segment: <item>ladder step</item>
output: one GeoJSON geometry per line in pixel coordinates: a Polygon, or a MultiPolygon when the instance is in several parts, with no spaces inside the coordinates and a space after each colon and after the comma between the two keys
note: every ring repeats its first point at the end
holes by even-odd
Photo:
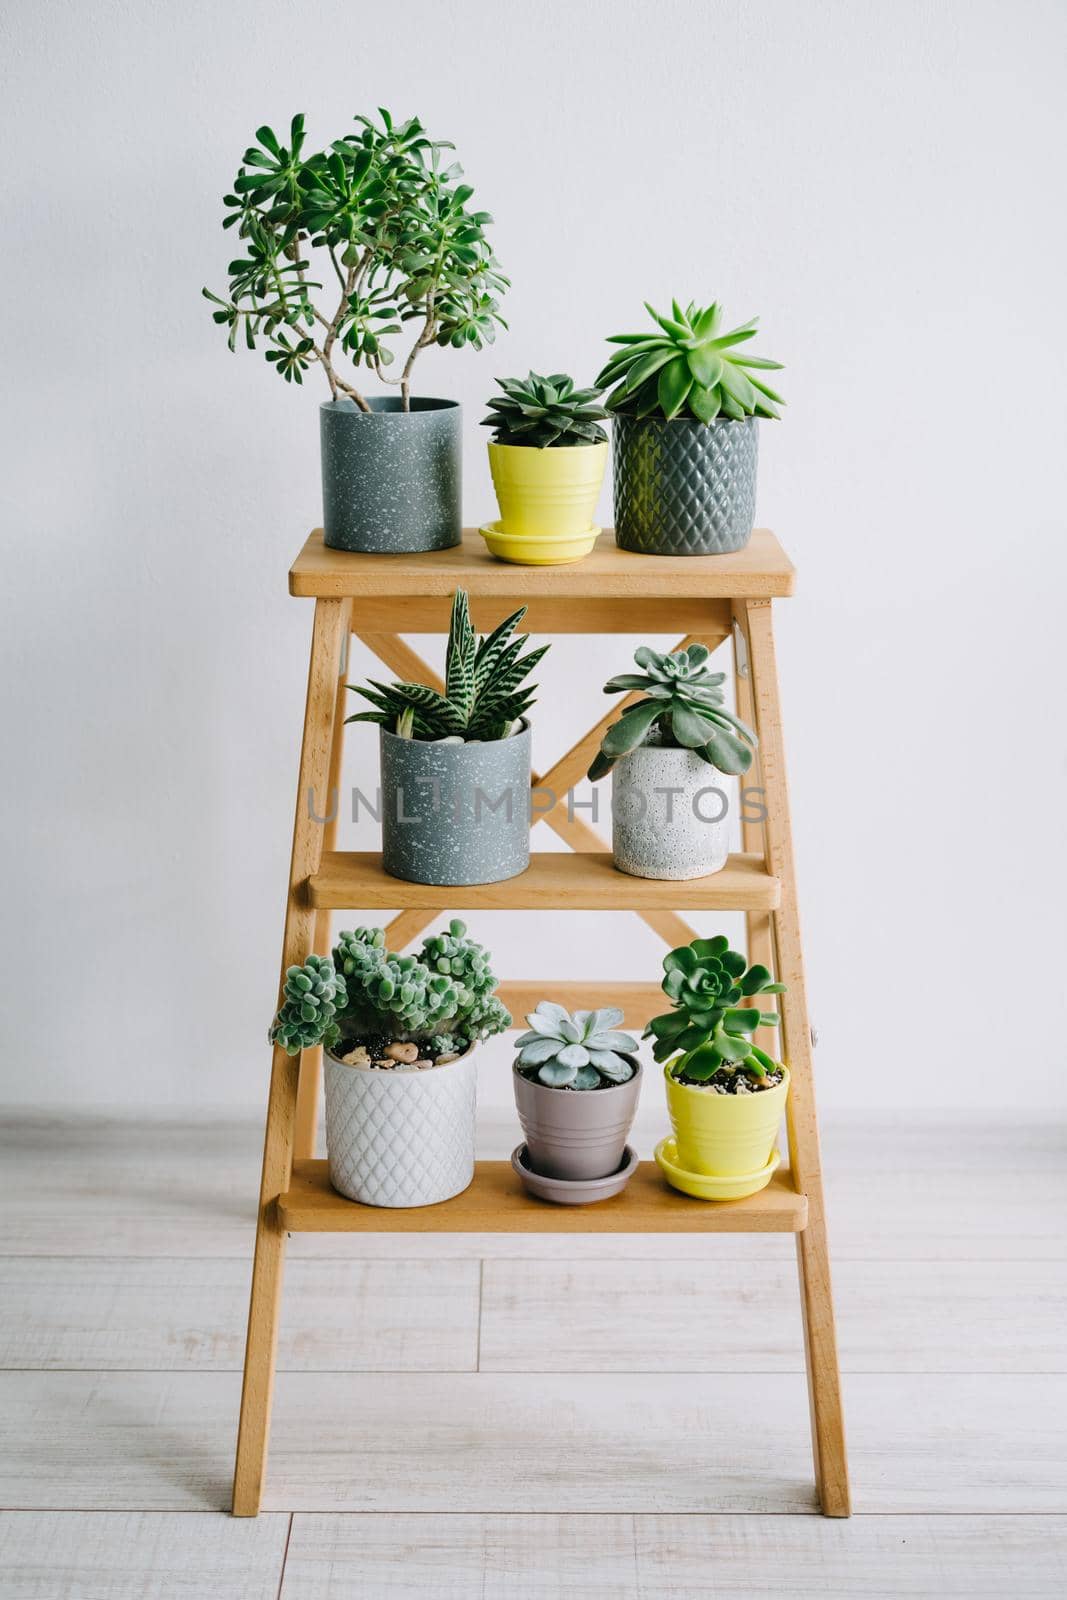
{"type": "Polygon", "coordinates": [[[555,1205],[526,1195],[508,1161],[478,1161],[472,1186],[450,1201],[429,1207],[394,1209],[364,1205],[344,1199],[330,1186],[327,1161],[297,1160],[289,1190],[278,1198],[281,1227],[293,1232],[579,1233],[798,1233],[807,1225],[807,1199],[792,1189],[788,1173],[777,1173],[767,1188],[746,1200],[718,1203],[694,1200],[668,1187],[654,1162],[642,1161],[621,1195],[592,1205],[574,1206],[555,1205]]]}
{"type": "Polygon", "coordinates": [[[318,871],[306,881],[310,905],[319,909],[602,909],[641,911],[659,909],[770,911],[779,907],[779,881],[768,872],[760,855],[734,853],[720,872],[701,878],[679,881],[661,881],[630,876],[615,869],[611,852],[533,852],[527,871],[516,877],[495,883],[469,886],[432,886],[410,883],[385,874],[377,852],[325,852],[318,871]]]}

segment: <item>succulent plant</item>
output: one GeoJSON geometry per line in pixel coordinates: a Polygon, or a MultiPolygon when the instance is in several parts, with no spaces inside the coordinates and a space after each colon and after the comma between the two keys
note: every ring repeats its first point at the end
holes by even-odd
{"type": "Polygon", "coordinates": [[[657,325],[655,333],[613,335],[608,342],[622,346],[610,359],[595,381],[602,389],[614,386],[606,402],[607,410],[642,417],[657,415],[669,419],[687,415],[707,424],[719,417],[738,420],[750,415],[777,419],[776,406],[785,403],[758,373],[781,369],[781,363],[746,353],[740,348],[756,335],[758,317],[727,332],[721,332],[721,308],[716,302],[704,309],[691,302],[684,311],[675,299],[671,316],[663,316],[646,302],[646,308],[657,325]]]}
{"type": "Polygon", "coordinates": [[[600,402],[598,388],[575,389],[573,381],[566,373],[543,377],[531,371],[526,379],[497,379],[505,395],[488,400],[489,414],[480,425],[495,428],[494,443],[539,448],[582,445],[607,441],[606,431],[597,423],[608,415],[600,402]]]}
{"type": "Polygon", "coordinates": [[[446,933],[427,936],[418,955],[397,956],[385,949],[385,935],[381,928],[363,928],[340,934],[333,960],[347,987],[348,1001],[339,1020],[342,1037],[355,1039],[385,1032],[397,1038],[427,1038],[447,1034],[466,1045],[508,1028],[512,1018],[495,996],[496,981],[483,946],[466,937],[466,925],[455,918],[446,933]]]}
{"type": "Polygon", "coordinates": [[[626,1082],[634,1075],[635,1067],[622,1053],[634,1053],[639,1042],[624,1032],[615,1031],[623,1019],[623,1012],[613,1007],[572,1013],[556,1003],[544,1000],[526,1018],[531,1028],[517,1040],[519,1070],[525,1076],[552,1087],[591,1090],[602,1086],[626,1082]]]}
{"type": "Polygon", "coordinates": [[[523,682],[550,646],[545,645],[521,654],[529,636],[511,637],[526,612],[525,606],[507,617],[488,635],[479,640],[471,623],[467,593],[458,589],[454,598],[446,658],[446,684],[444,694],[425,685],[397,683],[384,685],[372,680],[370,688],[348,685],[376,708],[354,714],[346,722],[374,722],[403,737],[425,740],[452,739],[490,741],[509,737],[533,701],[535,686],[523,682]]]}
{"type": "Polygon", "coordinates": [[[332,1046],[340,1035],[336,1018],[347,1002],[346,983],[329,958],[312,954],[302,966],[292,966],[287,971],[283,989],[284,1001],[269,1032],[269,1042],[280,1042],[290,1055],[298,1054],[303,1049],[322,1043],[332,1046]]]}
{"type": "Polygon", "coordinates": [[[402,410],[409,411],[412,369],[420,352],[431,345],[482,348],[505,323],[496,297],[509,286],[485,236],[491,215],[468,206],[474,190],[461,180],[462,168],[442,155],[452,144],[430,139],[417,117],[398,122],[380,107],[380,124],[362,114],[354,118],[358,127],[320,152],[305,152],[304,116],[293,117],[286,146],[268,124],[260,127],[245,153],[231,192],[224,197],[224,229],[235,225],[240,242],[225,297],[204,289],[216,323],[227,328],[230,351],[240,342],[253,351],[264,340],[266,359],[286,381],[302,384],[304,372],[317,363],[323,369],[333,401],[346,396],[364,413],[371,407],[353,381],[362,365],[383,382],[399,384],[402,410]],[[394,361],[393,340],[414,322],[398,378],[385,373],[394,361]],[[345,352],[358,372],[345,375],[338,364],[339,349],[345,352]]]}
{"type": "Polygon", "coordinates": [[[752,1042],[751,1036],[759,1026],[777,1026],[779,1019],[776,1013],[766,1013],[741,1003],[754,995],[783,993],[786,985],[774,982],[768,968],[759,964],[749,967],[745,957],[731,949],[725,936],[697,940],[670,952],[664,959],[665,976],[661,984],[674,1009],[651,1020],[645,1034],[653,1038],[653,1056],[659,1063],[678,1057],[669,1070],[675,1079],[697,1083],[707,1082],[718,1072],[750,1074],[758,1080],[778,1071],[776,1062],[752,1042]]]}
{"type": "Polygon", "coordinates": [[[695,644],[665,656],[644,645],[635,652],[634,662],[645,670],[640,674],[621,674],[610,679],[603,688],[606,694],[641,690],[645,697],[630,707],[606,730],[601,746],[587,773],[592,782],[608,774],[615,762],[655,736],[666,746],[690,748],[716,770],[733,775],[745,773],[752,763],[752,748],[758,743],[755,732],[725,707],[722,690],[725,674],[708,672],[704,665],[710,653],[705,645],[695,644]]]}

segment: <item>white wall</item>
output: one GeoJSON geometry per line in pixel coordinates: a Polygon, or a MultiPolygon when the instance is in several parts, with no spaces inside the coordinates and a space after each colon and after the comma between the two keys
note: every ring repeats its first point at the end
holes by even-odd
{"type": "MultiPolygon", "coordinates": [[[[798,597],[780,606],[780,648],[822,1101],[828,1106],[1045,1100],[1067,1105],[1055,1029],[1061,970],[1065,341],[1062,76],[1067,14],[1058,0],[776,4],[771,0],[638,4],[631,0],[303,5],[266,0],[172,6],[105,0],[79,7],[10,0],[4,25],[4,682],[10,704],[4,750],[3,1100],[32,1103],[259,1107],[264,1091],[311,609],[286,597],[285,569],[318,513],[317,389],[286,389],[257,356],[229,356],[198,291],[223,284],[229,251],[218,202],[256,125],[306,110],[312,140],[338,137],[354,112],[384,104],[456,142],[515,285],[506,307],[513,331],[489,355],[430,353],[419,384],[465,403],[468,519],[492,513],[479,408],[496,374],[563,367],[588,380],[602,362],[604,334],[640,324],[642,299],[721,297],[738,320],[761,313],[764,350],[786,361],[787,420],[763,427],[759,519],[774,526],[802,571],[798,597]]],[[[472,917],[507,975],[648,977],[663,949],[629,917],[472,917]]],[[[559,641],[542,671],[536,759],[547,764],[601,708],[600,685],[628,646],[559,641]]],[[[504,1049],[488,1096],[508,1098],[504,1049]]]]}

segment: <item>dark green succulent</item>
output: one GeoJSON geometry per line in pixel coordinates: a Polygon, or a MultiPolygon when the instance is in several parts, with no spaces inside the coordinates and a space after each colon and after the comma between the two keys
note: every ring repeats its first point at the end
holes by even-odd
{"type": "Polygon", "coordinates": [[[750,768],[757,739],[755,732],[725,707],[722,689],[726,674],[708,672],[704,667],[710,651],[703,644],[693,644],[680,651],[663,655],[644,645],[635,652],[634,660],[644,673],[613,676],[603,687],[606,694],[640,690],[645,697],[630,707],[606,730],[601,746],[587,773],[592,782],[608,774],[615,762],[654,737],[662,744],[691,749],[711,766],[726,774],[741,775],[750,768]]]}
{"type": "Polygon", "coordinates": [[[529,636],[511,637],[526,612],[525,606],[505,619],[493,632],[479,640],[470,621],[467,593],[458,589],[454,599],[446,658],[445,694],[424,685],[396,683],[385,685],[372,680],[369,688],[353,685],[347,687],[370,701],[376,710],[357,713],[345,721],[376,723],[403,737],[430,740],[494,741],[511,736],[534,699],[534,687],[523,682],[550,646],[544,645],[522,654],[529,636]]]}
{"type": "Polygon", "coordinates": [[[644,1036],[653,1038],[653,1055],[659,1063],[678,1057],[669,1070],[678,1080],[705,1084],[719,1072],[749,1074],[758,1079],[779,1070],[775,1061],[753,1043],[751,1036],[760,1026],[778,1026],[778,1016],[741,1003],[755,995],[783,993],[786,985],[774,982],[767,967],[757,964],[749,967],[744,956],[731,949],[725,936],[697,940],[670,952],[664,960],[663,988],[674,1009],[651,1020],[644,1036]]]}
{"type": "Polygon", "coordinates": [[[721,308],[715,303],[704,309],[691,302],[684,312],[677,300],[672,302],[672,316],[663,316],[646,302],[646,308],[658,327],[654,333],[612,335],[607,342],[623,346],[610,359],[596,379],[598,386],[613,389],[606,402],[607,410],[640,417],[659,416],[668,419],[686,415],[707,424],[720,417],[738,420],[750,415],[777,419],[782,399],[757,373],[781,369],[781,363],[746,353],[741,347],[756,335],[758,317],[728,332],[721,331],[721,308]]]}
{"type": "Polygon", "coordinates": [[[284,1001],[269,1032],[270,1043],[279,1042],[291,1056],[321,1043],[331,1047],[339,1038],[338,1014],[344,1009],[348,998],[345,982],[329,958],[311,954],[303,966],[292,966],[287,971],[283,989],[284,1001]]]}
{"type": "Polygon", "coordinates": [[[305,152],[304,115],[293,117],[286,146],[268,125],[261,126],[243,157],[231,192],[224,197],[224,228],[236,227],[239,254],[229,265],[228,293],[221,297],[204,288],[215,322],[226,327],[231,351],[239,339],[252,351],[265,341],[266,358],[286,381],[299,383],[313,363],[322,366],[334,401],[343,396],[367,413],[368,401],[338,367],[339,350],[383,382],[399,385],[402,408],[409,411],[412,368],[422,350],[433,344],[481,349],[504,323],[496,296],[509,286],[485,236],[490,214],[470,207],[473,190],[443,152],[453,149],[449,142],[431,140],[417,117],[397,122],[382,108],[379,122],[359,114],[356,129],[318,152],[305,152]],[[394,363],[393,339],[414,322],[398,378],[384,370],[394,363]]]}
{"type": "Polygon", "coordinates": [[[543,377],[531,371],[526,379],[497,379],[505,395],[488,400],[489,414],[480,425],[495,428],[493,443],[541,448],[607,442],[607,433],[597,424],[609,414],[599,402],[598,388],[575,389],[573,381],[566,373],[543,377]]]}
{"type": "Polygon", "coordinates": [[[555,1002],[541,1001],[527,1019],[531,1029],[517,1039],[519,1070],[523,1076],[552,1087],[588,1090],[629,1081],[637,1068],[627,1057],[638,1049],[638,1041],[617,1029],[625,1014],[616,1007],[570,1013],[555,1002]]]}

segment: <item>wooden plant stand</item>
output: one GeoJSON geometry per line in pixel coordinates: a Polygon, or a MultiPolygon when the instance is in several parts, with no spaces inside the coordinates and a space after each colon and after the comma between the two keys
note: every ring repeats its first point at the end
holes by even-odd
{"type": "MultiPolygon", "coordinates": [[[[354,556],[327,550],[316,530],[290,570],[290,593],[316,600],[281,969],[331,949],[331,911],[403,908],[387,927],[389,948],[404,949],[443,909],[631,909],[672,947],[695,937],[680,910],[741,910],[746,916],[749,959],[764,963],[788,986],[781,1000],[781,1053],[792,1071],[787,1117],[790,1168],[749,1200],[715,1204],[690,1199],[668,1188],[652,1163],[643,1162],[623,1195],[590,1207],[556,1207],[526,1196],[506,1162],[479,1162],[472,1186],[450,1202],[427,1208],[388,1210],[346,1201],[329,1186],[326,1161],[314,1160],[321,1051],[291,1059],[279,1045],[273,1051],[233,1498],[233,1514],[252,1517],[259,1509],[266,1458],[286,1234],[292,1231],[514,1233],[790,1232],[796,1239],[817,1493],[824,1515],[848,1516],[849,1494],[807,1011],[772,623],[772,600],[792,593],[795,570],[770,531],[757,530],[747,548],[733,555],[682,559],[632,555],[617,549],[608,530],[588,559],[538,570],[491,559],[474,531],[454,550],[414,556],[354,556]],[[427,887],[387,877],[377,854],[338,852],[335,845],[341,765],[348,637],[354,632],[398,678],[440,685],[440,679],[398,635],[447,632],[452,594],[459,586],[471,593],[476,620],[484,630],[522,603],[529,607],[524,627],[533,633],[681,634],[681,642],[734,643],[739,714],[757,727],[759,762],[745,782],[763,788],[764,823],[743,823],[743,849],[715,876],[683,882],[645,880],[618,873],[600,835],[567,809],[564,796],[582,777],[618,704],[536,783],[561,798],[540,816],[569,849],[533,855],[527,872],[503,883],[457,888],[427,887]]],[[[500,998],[518,1016],[548,992],[569,1009],[602,1001],[603,983],[523,981],[501,984],[500,998]]],[[[664,1005],[658,983],[612,984],[629,1026],[640,1029],[664,1005]]]]}

